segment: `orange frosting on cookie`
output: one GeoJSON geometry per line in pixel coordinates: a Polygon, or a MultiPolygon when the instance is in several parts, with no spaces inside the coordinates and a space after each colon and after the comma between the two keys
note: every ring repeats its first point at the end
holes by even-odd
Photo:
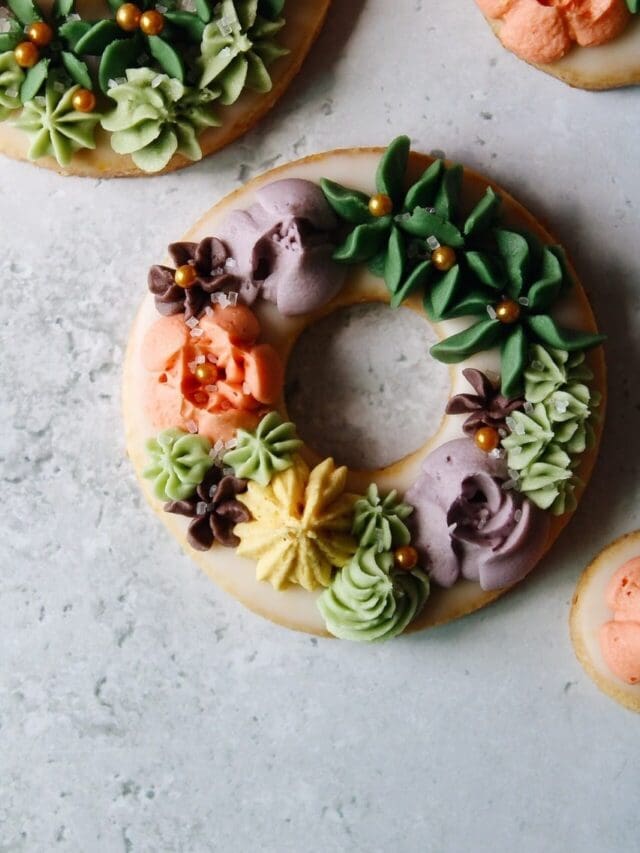
{"type": "Polygon", "coordinates": [[[613,611],[613,619],[602,626],[600,634],[600,645],[604,660],[611,671],[619,678],[627,683],[632,684],[640,682],[640,557],[636,557],[622,565],[612,577],[605,592],[607,606],[613,611]]]}
{"type": "Polygon", "coordinates": [[[176,426],[205,435],[213,442],[231,439],[238,428],[251,429],[256,425],[266,406],[274,404],[280,395],[283,382],[283,366],[277,353],[269,344],[256,344],[260,331],[259,322],[251,310],[241,305],[222,308],[217,304],[211,314],[206,314],[192,327],[186,324],[182,315],[162,317],[148,331],[142,344],[142,361],[147,372],[142,392],[145,409],[154,427],[159,430],[176,426]]]}
{"type": "Polygon", "coordinates": [[[544,64],[556,61],[564,56],[574,44],[585,47],[602,44],[616,37],[623,31],[630,19],[630,14],[623,0],[475,0],[487,18],[503,21],[498,35],[504,46],[528,62],[544,64]]]}

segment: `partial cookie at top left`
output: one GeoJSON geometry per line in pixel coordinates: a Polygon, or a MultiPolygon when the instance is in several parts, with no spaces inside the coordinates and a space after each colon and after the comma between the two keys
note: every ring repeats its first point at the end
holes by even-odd
{"type": "Polygon", "coordinates": [[[292,0],[141,0],[131,3],[114,0],[9,0],[0,9],[0,153],[67,174],[96,177],[134,176],[174,171],[219,150],[252,128],[279,99],[300,68],[321,29],[331,0],[297,3],[292,0]]]}

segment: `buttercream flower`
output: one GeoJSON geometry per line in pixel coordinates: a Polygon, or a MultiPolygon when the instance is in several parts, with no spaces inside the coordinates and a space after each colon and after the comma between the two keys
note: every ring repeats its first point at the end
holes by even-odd
{"type": "Polygon", "coordinates": [[[480,451],[471,439],[465,438],[448,442],[435,450],[425,459],[418,478],[406,494],[406,498],[415,508],[409,522],[413,532],[412,539],[432,580],[444,587],[452,586],[460,577],[479,582],[483,590],[491,590],[506,587],[520,580],[536,565],[546,546],[549,527],[549,517],[524,496],[512,488],[507,488],[508,475],[504,459],[480,451]]]}
{"type": "Polygon", "coordinates": [[[507,416],[524,405],[524,399],[520,398],[509,399],[500,393],[499,387],[494,384],[485,374],[478,370],[470,368],[463,369],[463,375],[476,393],[472,394],[465,393],[456,395],[449,400],[446,409],[446,414],[468,414],[463,425],[464,432],[468,435],[473,435],[478,429],[486,426],[499,429],[504,427],[507,416]]]}
{"type": "Polygon", "coordinates": [[[16,61],[12,50],[0,53],[0,121],[5,119],[15,110],[21,106],[20,93],[20,88],[25,76],[24,73],[16,61]]]}
{"type": "Polygon", "coordinates": [[[223,242],[214,237],[206,237],[198,243],[190,242],[180,242],[169,245],[168,252],[176,268],[159,265],[152,266],[148,275],[148,288],[154,295],[157,311],[166,316],[184,312],[186,320],[199,315],[210,302],[211,293],[237,291],[241,282],[230,272],[235,263],[223,242]],[[196,276],[188,287],[179,286],[175,281],[176,269],[187,265],[191,266],[196,276]]]}
{"type": "Polygon", "coordinates": [[[479,7],[489,19],[500,21],[499,37],[504,46],[528,62],[543,64],[556,61],[566,54],[574,44],[585,47],[602,44],[616,37],[624,30],[630,19],[629,12],[624,0],[544,0],[476,0],[479,7]]]}
{"type": "Polygon", "coordinates": [[[369,487],[365,496],[359,498],[354,507],[354,519],[352,531],[357,538],[361,548],[374,547],[378,552],[388,551],[393,547],[408,545],[411,538],[405,521],[414,509],[407,504],[400,501],[395,490],[390,491],[384,498],[380,497],[377,486],[374,482],[369,487]]]}
{"type": "Polygon", "coordinates": [[[164,500],[183,500],[193,495],[206,473],[214,464],[210,456],[211,444],[205,437],[186,433],[178,429],[165,429],[155,438],[149,440],[146,447],[151,460],[142,473],[145,478],[153,480],[154,492],[157,497],[164,500]]]}
{"type": "Polygon", "coordinates": [[[225,475],[219,465],[214,465],[197,487],[194,496],[189,499],[175,500],[165,504],[164,511],[182,515],[192,519],[188,527],[187,540],[192,547],[198,550],[207,550],[216,542],[227,547],[236,547],[240,541],[233,531],[234,525],[250,520],[250,515],[246,507],[238,501],[237,496],[246,490],[246,481],[232,476],[225,475]]]}
{"type": "Polygon", "coordinates": [[[223,458],[224,464],[232,467],[238,476],[250,479],[265,487],[275,474],[285,470],[293,465],[293,455],[304,443],[297,438],[294,424],[283,420],[277,412],[271,412],[263,417],[255,431],[238,430],[235,447],[226,453],[223,458]]]}
{"type": "Polygon", "coordinates": [[[146,369],[143,388],[144,406],[154,426],[159,429],[175,426],[207,436],[213,442],[230,440],[238,428],[252,429],[257,423],[266,406],[274,405],[280,395],[283,382],[283,365],[274,348],[267,344],[257,343],[261,328],[255,315],[245,306],[221,307],[217,304],[214,310],[202,316],[198,322],[194,317],[186,323],[180,315],[160,318],[148,330],[142,345],[142,362],[146,369]]]}
{"type": "Polygon", "coordinates": [[[332,459],[326,459],[311,471],[302,458],[296,457],[293,466],[275,476],[266,488],[249,481],[247,492],[239,497],[251,513],[253,520],[236,526],[235,531],[241,541],[237,550],[239,555],[257,560],[256,579],[268,581],[278,590],[295,583],[308,590],[329,586],[334,569],[346,565],[356,550],[356,542],[350,533],[354,503],[358,497],[345,492],[347,470],[344,466],[336,468],[332,459]]]}

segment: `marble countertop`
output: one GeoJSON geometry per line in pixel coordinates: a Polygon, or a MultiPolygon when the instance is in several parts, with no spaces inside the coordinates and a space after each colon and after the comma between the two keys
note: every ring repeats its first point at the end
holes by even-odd
{"type": "Polygon", "coordinates": [[[0,851],[138,852],[142,851],[407,852],[630,853],[638,849],[638,719],[600,694],[573,657],[566,623],[576,577],[594,554],[613,537],[640,525],[638,479],[640,300],[638,245],[640,90],[595,94],[573,91],[503,52],[471,0],[436,4],[427,0],[336,0],[325,31],[288,95],[259,128],[219,155],[173,176],[125,182],[66,179],[0,158],[2,473],[5,495],[0,538],[0,851]],[[243,609],[200,574],[144,506],[123,448],[119,388],[123,349],[148,268],[202,211],[250,176],[297,156],[337,146],[384,144],[400,131],[410,134],[417,149],[439,150],[494,177],[552,226],[575,260],[609,341],[610,406],[601,459],[580,510],[548,559],[521,587],[485,611],[440,629],[373,647],[318,640],[273,626],[243,609]]]}

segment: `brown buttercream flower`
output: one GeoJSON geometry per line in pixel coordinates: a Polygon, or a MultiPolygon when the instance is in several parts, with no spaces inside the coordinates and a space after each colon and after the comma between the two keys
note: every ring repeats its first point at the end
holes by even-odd
{"type": "Polygon", "coordinates": [[[447,414],[469,414],[463,425],[463,429],[466,434],[473,435],[480,427],[504,428],[507,416],[514,411],[522,408],[525,400],[521,398],[508,399],[501,394],[498,387],[481,371],[471,368],[463,369],[463,375],[476,393],[472,394],[460,394],[453,397],[449,400],[446,409],[447,414]]]}

